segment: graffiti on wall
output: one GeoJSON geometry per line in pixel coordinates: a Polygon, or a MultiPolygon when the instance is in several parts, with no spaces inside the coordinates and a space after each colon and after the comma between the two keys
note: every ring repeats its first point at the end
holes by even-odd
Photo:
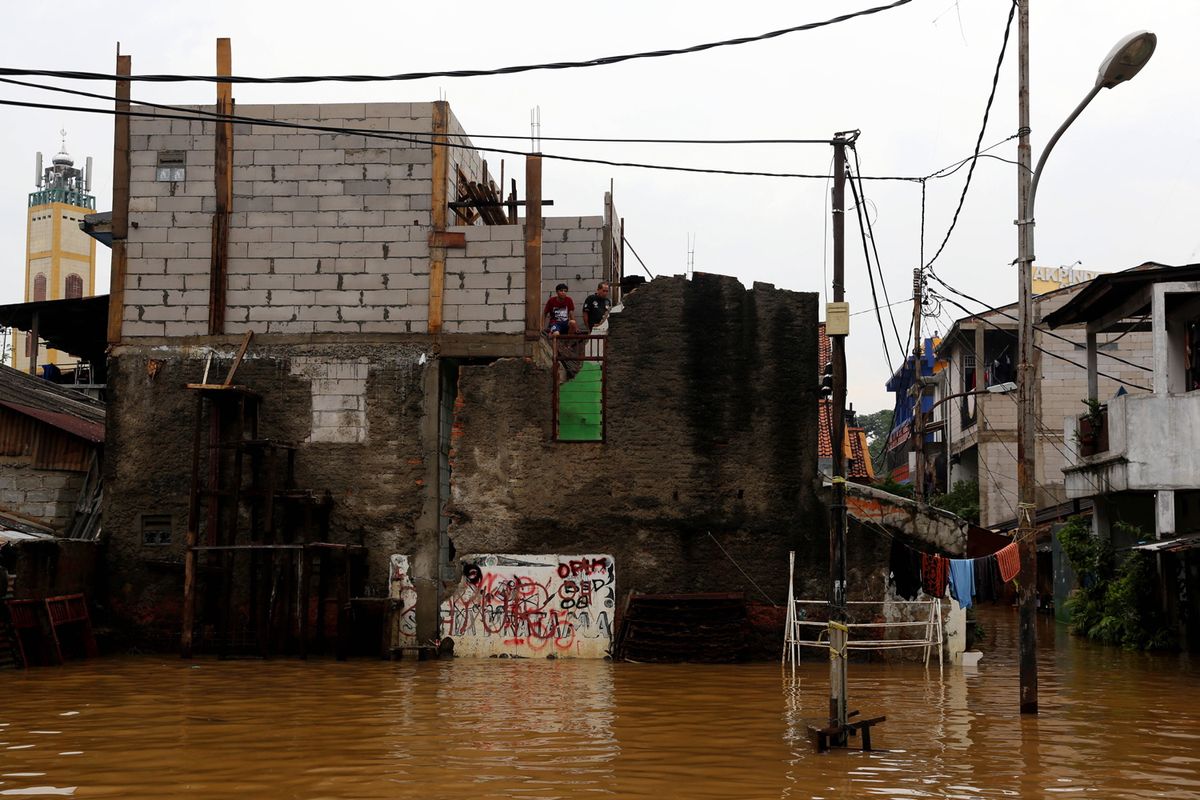
{"type": "Polygon", "coordinates": [[[457,656],[561,657],[602,658],[610,651],[615,607],[615,563],[611,555],[476,555],[462,558],[462,576],[456,589],[441,606],[440,635],[453,639],[457,656]]]}
{"type": "Polygon", "coordinates": [[[409,572],[409,556],[393,553],[390,557],[389,588],[389,597],[392,602],[392,630],[391,641],[394,647],[410,647],[417,644],[416,621],[417,594],[409,572]]]}

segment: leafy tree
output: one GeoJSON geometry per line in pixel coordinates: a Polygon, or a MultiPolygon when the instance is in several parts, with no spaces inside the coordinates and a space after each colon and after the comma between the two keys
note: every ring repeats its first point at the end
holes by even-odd
{"type": "MultiPolygon", "coordinates": [[[[1105,643],[1133,649],[1154,649],[1174,646],[1174,638],[1156,603],[1154,558],[1144,551],[1132,551],[1120,556],[1110,543],[1092,535],[1090,521],[1078,515],[1070,519],[1057,533],[1059,541],[1081,584],[1072,594],[1067,604],[1071,617],[1071,632],[1105,643]]],[[[1140,529],[1119,521],[1115,526],[1138,538],[1143,537],[1140,529]]]]}
{"type": "Polygon", "coordinates": [[[893,409],[885,409],[869,414],[857,414],[857,424],[865,430],[868,442],[868,447],[873,464],[879,463],[881,457],[893,424],[893,409]]]}
{"type": "Polygon", "coordinates": [[[979,492],[979,486],[977,481],[969,481],[961,480],[956,482],[950,491],[945,494],[933,498],[929,503],[933,506],[950,512],[977,525],[980,517],[979,492]]]}

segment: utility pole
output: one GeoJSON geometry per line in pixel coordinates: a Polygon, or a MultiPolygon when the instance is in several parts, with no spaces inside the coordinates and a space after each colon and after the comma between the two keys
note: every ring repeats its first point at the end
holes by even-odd
{"type": "Polygon", "coordinates": [[[1037,639],[1036,634],[1037,592],[1037,560],[1033,517],[1036,506],[1035,465],[1034,311],[1032,285],[1033,245],[1033,220],[1031,216],[1031,188],[1032,180],[1030,132],[1029,9],[1029,0],[1018,0],[1018,102],[1019,106],[1017,191],[1018,195],[1018,227],[1019,319],[1018,413],[1017,482],[1018,486],[1017,533],[1020,560],[1019,603],[1019,661],[1020,713],[1038,713],[1037,639]]]}
{"type": "Polygon", "coordinates": [[[922,340],[921,321],[922,299],[922,271],[918,267],[914,270],[913,283],[913,363],[914,375],[910,393],[914,399],[913,423],[914,473],[911,477],[915,500],[920,503],[925,501],[924,490],[925,463],[924,418],[923,404],[924,394],[924,385],[922,371],[922,340]]]}
{"type": "Polygon", "coordinates": [[[849,140],[844,133],[836,133],[833,141],[834,155],[834,176],[832,192],[833,264],[833,301],[826,310],[826,328],[830,339],[833,370],[833,388],[831,400],[832,430],[831,442],[832,458],[832,494],[830,528],[829,640],[830,654],[830,685],[829,727],[837,732],[829,740],[832,746],[845,746],[847,737],[845,727],[848,719],[847,672],[846,540],[845,457],[844,451],[845,427],[844,411],[847,393],[845,343],[849,321],[848,308],[844,302],[844,285],[845,148],[849,140]]]}

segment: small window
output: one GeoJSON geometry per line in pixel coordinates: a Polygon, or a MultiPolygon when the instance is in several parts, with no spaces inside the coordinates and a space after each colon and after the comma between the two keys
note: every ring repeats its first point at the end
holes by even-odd
{"type": "Polygon", "coordinates": [[[65,280],[65,297],[68,299],[82,298],[83,294],[83,280],[80,275],[72,273],[67,276],[65,280]]]}
{"type": "Polygon", "coordinates": [[[142,541],[144,546],[169,546],[172,541],[172,517],[168,514],[142,514],[141,519],[141,525],[142,541]]]}
{"type": "Polygon", "coordinates": [[[186,151],[158,151],[156,180],[160,182],[185,182],[186,166],[186,151]]]}
{"type": "Polygon", "coordinates": [[[47,279],[45,275],[40,273],[35,276],[33,284],[33,298],[34,302],[39,302],[47,299],[47,279]]]}

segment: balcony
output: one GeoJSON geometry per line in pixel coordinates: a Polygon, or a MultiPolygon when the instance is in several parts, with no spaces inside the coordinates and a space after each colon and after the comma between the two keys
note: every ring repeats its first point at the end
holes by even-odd
{"type": "Polygon", "coordinates": [[[1071,451],[1070,465],[1063,469],[1068,499],[1074,499],[1124,491],[1151,491],[1195,488],[1200,469],[1200,392],[1181,394],[1131,394],[1110,399],[1099,415],[1086,414],[1065,419],[1064,438],[1071,451]]]}

